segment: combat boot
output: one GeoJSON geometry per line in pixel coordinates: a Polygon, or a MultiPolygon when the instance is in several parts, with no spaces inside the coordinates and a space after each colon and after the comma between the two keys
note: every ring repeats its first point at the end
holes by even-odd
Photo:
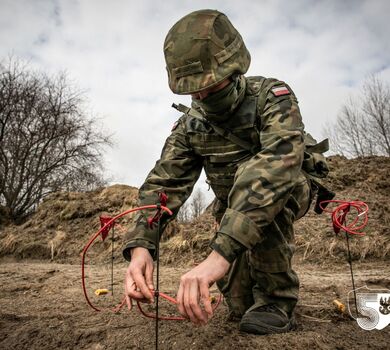
{"type": "Polygon", "coordinates": [[[264,305],[253,309],[249,309],[243,316],[239,326],[240,331],[248,333],[252,333],[261,335],[287,332],[295,328],[296,325],[294,317],[289,317],[286,312],[275,305],[271,304],[272,305],[264,305]]]}

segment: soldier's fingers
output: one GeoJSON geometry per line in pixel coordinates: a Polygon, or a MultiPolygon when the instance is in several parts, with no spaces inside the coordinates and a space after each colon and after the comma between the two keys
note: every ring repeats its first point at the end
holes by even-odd
{"type": "Polygon", "coordinates": [[[124,288],[125,300],[129,311],[130,310],[132,309],[132,303],[130,298],[128,294],[128,283],[130,282],[126,273],[124,284],[124,288]]]}
{"type": "Polygon", "coordinates": [[[197,323],[203,324],[203,325],[207,323],[207,317],[206,313],[202,310],[200,305],[199,290],[199,285],[197,280],[194,280],[190,288],[190,306],[193,313],[197,320],[197,323]]]}
{"type": "Polygon", "coordinates": [[[125,283],[125,295],[131,299],[129,300],[134,299],[139,301],[143,301],[145,298],[144,296],[137,287],[136,283],[133,280],[131,276],[130,276],[126,278],[125,283]]]}
{"type": "Polygon", "coordinates": [[[136,300],[140,302],[146,303],[150,303],[150,299],[145,298],[141,291],[133,291],[128,294],[128,295],[130,298],[136,300]]]}
{"type": "Polygon", "coordinates": [[[144,277],[141,271],[134,271],[132,275],[133,279],[136,284],[136,285],[140,291],[140,292],[144,298],[148,299],[148,300],[151,304],[153,301],[153,296],[150,290],[147,285],[144,277]]]}
{"type": "Polygon", "coordinates": [[[134,290],[135,290],[135,283],[131,277],[130,274],[126,273],[124,285],[125,293],[126,296],[134,290]]]}
{"type": "Polygon", "coordinates": [[[200,322],[199,321],[196,316],[195,316],[193,311],[192,308],[195,304],[198,301],[194,301],[191,297],[191,285],[193,282],[189,281],[191,282],[187,283],[184,287],[185,287],[183,294],[184,294],[184,307],[187,314],[190,319],[194,324],[198,324],[200,322]]]}
{"type": "Polygon", "coordinates": [[[147,265],[145,271],[145,277],[146,283],[148,287],[150,290],[154,290],[153,279],[153,265],[147,265]]]}
{"type": "Polygon", "coordinates": [[[185,310],[184,305],[184,298],[183,294],[184,288],[183,290],[183,285],[181,282],[180,284],[176,299],[177,301],[177,307],[180,314],[184,317],[188,318],[188,316],[185,310]]]}
{"type": "Polygon", "coordinates": [[[126,294],[125,293],[125,298],[127,306],[129,311],[132,309],[132,299],[126,294]]]}
{"type": "Polygon", "coordinates": [[[211,318],[213,314],[213,310],[211,304],[208,284],[203,282],[204,283],[200,283],[199,289],[200,289],[201,300],[202,300],[204,307],[205,311],[207,314],[207,318],[209,319],[211,318]]]}

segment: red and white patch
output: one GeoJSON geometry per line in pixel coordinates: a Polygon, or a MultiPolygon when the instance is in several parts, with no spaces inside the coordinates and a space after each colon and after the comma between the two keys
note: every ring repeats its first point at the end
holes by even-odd
{"type": "Polygon", "coordinates": [[[290,94],[290,91],[288,90],[286,86],[278,86],[280,87],[275,87],[271,89],[271,90],[275,97],[279,96],[286,95],[290,94]]]}
{"type": "Polygon", "coordinates": [[[171,131],[174,131],[177,127],[179,125],[179,121],[176,121],[173,125],[171,131]]]}

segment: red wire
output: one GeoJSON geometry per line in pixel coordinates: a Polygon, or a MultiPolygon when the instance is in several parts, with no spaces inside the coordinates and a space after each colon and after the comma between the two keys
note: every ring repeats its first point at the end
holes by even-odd
{"type": "MultiPolygon", "coordinates": [[[[164,206],[150,205],[146,206],[130,209],[114,217],[109,221],[96,233],[92,236],[86,245],[83,250],[82,257],[82,284],[84,295],[88,304],[92,308],[96,311],[100,311],[107,310],[116,313],[122,309],[126,302],[125,296],[122,301],[116,307],[112,308],[100,309],[95,306],[90,300],[86,289],[85,278],[85,260],[86,254],[88,250],[92,244],[100,234],[116,220],[130,213],[141,210],[150,209],[156,209],[160,208],[164,211],[171,215],[172,213],[170,209],[164,206]]],[[[186,320],[186,318],[179,316],[160,316],[159,319],[162,320],[175,320],[177,321],[186,320]]],[[[173,304],[177,304],[176,299],[160,291],[158,295],[167,300],[173,304]]],[[[151,318],[156,318],[155,314],[151,314],[144,312],[141,306],[140,302],[137,301],[137,305],[140,313],[146,317],[151,318]]],[[[213,311],[218,307],[222,299],[222,295],[219,296],[213,308],[213,311]]],[[[153,290],[152,293],[156,293],[153,290]]]]}
{"type": "MultiPolygon", "coordinates": [[[[100,229],[97,233],[92,236],[86,245],[83,250],[82,257],[82,262],[81,266],[82,272],[82,284],[84,295],[88,304],[96,311],[100,311],[102,310],[93,305],[88,296],[86,288],[85,279],[85,260],[86,254],[88,250],[97,237],[108,227],[116,220],[130,213],[141,210],[152,209],[157,209],[158,207],[162,210],[166,212],[170,215],[173,215],[170,209],[164,206],[150,205],[140,207],[131,209],[130,209],[115,216],[102,227],[100,229]]],[[[125,302],[125,297],[121,303],[116,306],[116,307],[112,309],[107,309],[113,312],[117,312],[124,306],[125,302]]]]}
{"type": "Polygon", "coordinates": [[[368,215],[369,207],[365,202],[361,201],[354,201],[332,200],[327,200],[319,203],[320,207],[324,212],[331,213],[332,221],[335,234],[342,230],[351,235],[364,235],[364,233],[359,231],[363,229],[367,225],[368,221],[368,215]],[[351,212],[351,209],[355,210],[356,214],[355,218],[353,219],[351,223],[347,224],[346,221],[347,214],[351,212]],[[338,204],[335,208],[331,209],[326,209],[325,206],[330,203],[338,204]]]}
{"type": "MultiPolygon", "coordinates": [[[[159,320],[174,320],[179,321],[186,320],[188,319],[181,316],[159,316],[159,320]]],[[[144,312],[141,306],[141,303],[137,301],[137,305],[140,312],[140,313],[146,317],[155,319],[156,318],[155,314],[144,312]]],[[[173,304],[177,305],[177,300],[174,298],[162,292],[159,292],[159,296],[163,297],[164,298],[173,304]]],[[[222,300],[222,296],[220,293],[215,303],[215,305],[213,305],[213,312],[217,309],[219,305],[222,300]]],[[[153,290],[150,292],[155,293],[153,290]]]]}

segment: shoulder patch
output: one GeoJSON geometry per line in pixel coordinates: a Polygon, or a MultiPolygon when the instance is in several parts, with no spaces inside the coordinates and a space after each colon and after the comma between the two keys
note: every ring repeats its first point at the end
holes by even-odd
{"type": "Polygon", "coordinates": [[[290,93],[290,92],[286,86],[279,86],[271,89],[271,91],[276,97],[285,95],[289,95],[290,93]]]}
{"type": "Polygon", "coordinates": [[[177,127],[179,124],[179,120],[177,120],[173,125],[171,131],[174,131],[177,127]]]}

